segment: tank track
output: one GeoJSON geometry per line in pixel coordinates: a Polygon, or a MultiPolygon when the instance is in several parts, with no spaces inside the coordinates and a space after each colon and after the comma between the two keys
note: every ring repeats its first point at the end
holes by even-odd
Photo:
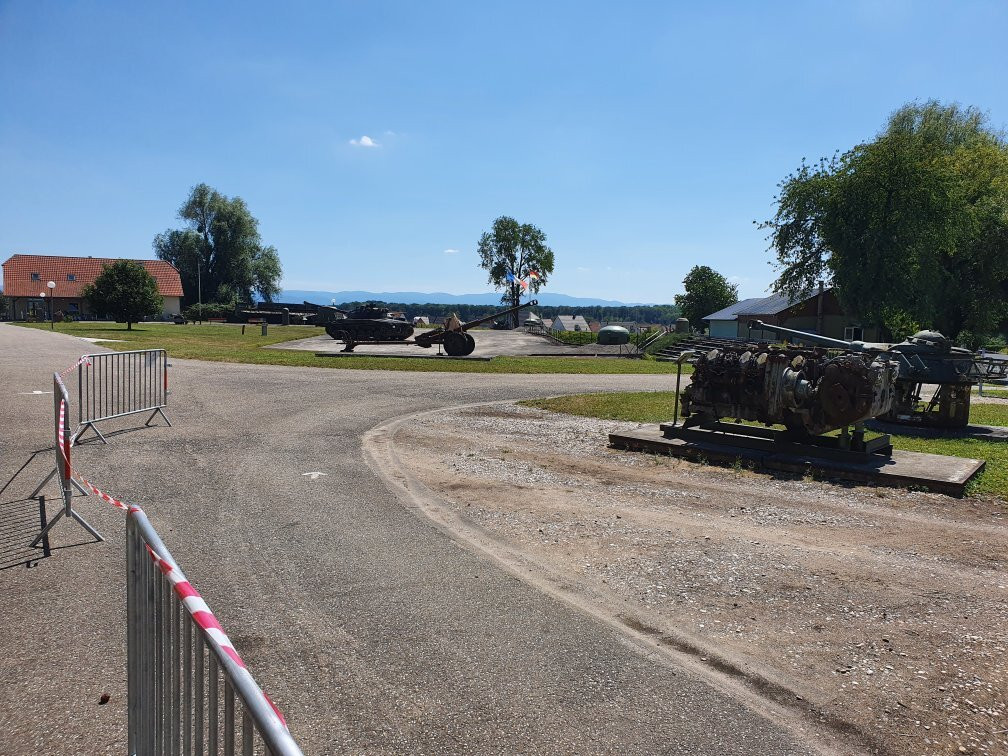
{"type": "Polygon", "coordinates": [[[331,338],[339,340],[348,340],[358,343],[363,343],[371,341],[395,341],[404,340],[412,335],[414,329],[411,325],[405,322],[393,320],[366,320],[344,319],[325,324],[326,332],[331,338]]]}

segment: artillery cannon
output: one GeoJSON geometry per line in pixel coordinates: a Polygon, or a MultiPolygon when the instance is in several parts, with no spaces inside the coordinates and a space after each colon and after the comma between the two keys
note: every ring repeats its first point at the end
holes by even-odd
{"type": "Polygon", "coordinates": [[[852,353],[883,355],[899,365],[899,375],[896,381],[896,398],[891,410],[878,417],[882,420],[897,423],[954,428],[968,425],[972,386],[984,376],[976,363],[974,354],[966,349],[952,346],[948,338],[936,331],[920,331],[901,343],[892,344],[842,340],[768,324],[756,320],[749,323],[748,327],[788,335],[810,344],[852,353]],[[920,399],[923,384],[936,384],[937,388],[930,400],[925,402],[920,399]]]}
{"type": "MultiPolygon", "coordinates": [[[[353,320],[333,320],[326,324],[326,332],[334,339],[343,341],[345,345],[343,352],[352,352],[358,344],[405,344],[418,346],[424,348],[430,348],[436,344],[444,349],[449,356],[467,356],[475,350],[475,339],[467,330],[499,318],[538,304],[537,300],[532,300],[523,304],[471,321],[463,322],[454,314],[448,317],[443,325],[417,334],[411,342],[405,339],[414,332],[412,326],[402,321],[391,320],[394,325],[404,327],[395,329],[395,335],[390,338],[384,338],[373,328],[349,328],[345,326],[353,320]],[[409,329],[401,336],[397,335],[404,329],[409,329]]],[[[378,318],[367,322],[384,324],[386,320],[378,318]]],[[[357,311],[349,313],[352,317],[357,311]]]]}

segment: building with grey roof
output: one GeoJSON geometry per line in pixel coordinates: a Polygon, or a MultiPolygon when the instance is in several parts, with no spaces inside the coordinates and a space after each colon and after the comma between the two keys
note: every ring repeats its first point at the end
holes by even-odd
{"type": "Polygon", "coordinates": [[[819,334],[834,338],[856,340],[878,340],[879,336],[877,329],[863,327],[861,321],[846,314],[832,289],[825,289],[821,294],[817,292],[793,299],[778,295],[744,300],[702,318],[708,326],[710,337],[777,341],[780,337],[768,331],[752,330],[748,327],[749,321],[760,320],[766,323],[819,334]]]}

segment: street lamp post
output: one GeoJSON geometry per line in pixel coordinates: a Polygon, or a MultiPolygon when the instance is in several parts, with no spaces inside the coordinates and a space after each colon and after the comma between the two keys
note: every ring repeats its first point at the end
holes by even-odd
{"type": "Polygon", "coordinates": [[[55,329],[54,328],[54,319],[53,315],[54,299],[54,292],[56,285],[55,281],[51,280],[47,282],[47,286],[50,291],[50,322],[51,330],[55,329]]]}
{"type": "Polygon", "coordinates": [[[201,283],[201,261],[199,257],[197,257],[197,267],[198,289],[198,319],[201,326],[202,323],[202,306],[201,283]]]}

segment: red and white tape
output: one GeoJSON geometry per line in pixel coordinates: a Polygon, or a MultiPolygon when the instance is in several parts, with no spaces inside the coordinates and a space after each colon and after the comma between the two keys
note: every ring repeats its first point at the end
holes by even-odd
{"type": "Polygon", "coordinates": [[[82,355],[77,362],[60,373],[61,377],[66,375],[79,367],[80,365],[85,364],[90,365],[91,361],[88,355],[82,355]]]}
{"type": "MultiPolygon", "coordinates": [[[[167,578],[176,594],[194,620],[205,633],[211,645],[233,660],[239,669],[238,674],[245,676],[262,694],[283,727],[287,727],[285,719],[277,706],[255,682],[233,644],[205,601],[180,570],[154,551],[149,544],[144,543],[146,550],[152,561],[167,578]]],[[[61,399],[59,410],[59,447],[65,463],[68,478],[72,477],[98,498],[130,514],[144,511],[139,506],[128,504],[103,491],[73,470],[63,439],[65,438],[65,417],[66,401],[61,399]]]]}

